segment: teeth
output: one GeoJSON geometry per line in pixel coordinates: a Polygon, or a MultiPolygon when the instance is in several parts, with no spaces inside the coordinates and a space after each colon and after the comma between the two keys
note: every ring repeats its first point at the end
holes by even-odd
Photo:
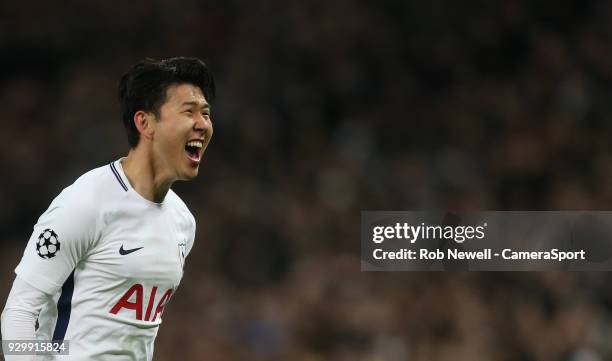
{"type": "Polygon", "coordinates": [[[187,143],[187,146],[194,146],[192,147],[202,148],[203,146],[203,145],[202,141],[191,141],[187,143]]]}

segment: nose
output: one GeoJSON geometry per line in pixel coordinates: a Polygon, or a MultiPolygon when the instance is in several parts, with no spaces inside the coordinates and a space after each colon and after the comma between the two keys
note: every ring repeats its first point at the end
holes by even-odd
{"type": "Polygon", "coordinates": [[[194,128],[195,129],[193,130],[206,132],[211,130],[212,126],[212,123],[209,116],[201,114],[198,115],[200,116],[195,117],[194,128]]]}
{"type": "Polygon", "coordinates": [[[193,126],[195,132],[198,133],[206,139],[206,142],[208,142],[212,136],[213,130],[212,123],[209,115],[200,114],[199,116],[195,117],[194,128],[193,126]]]}

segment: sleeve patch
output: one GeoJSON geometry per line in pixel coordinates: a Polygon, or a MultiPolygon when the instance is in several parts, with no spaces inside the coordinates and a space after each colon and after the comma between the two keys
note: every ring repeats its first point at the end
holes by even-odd
{"type": "Polygon", "coordinates": [[[50,259],[56,256],[56,255],[60,250],[61,246],[58,235],[51,229],[47,228],[41,232],[36,243],[36,249],[37,253],[41,258],[46,259],[50,259]]]}

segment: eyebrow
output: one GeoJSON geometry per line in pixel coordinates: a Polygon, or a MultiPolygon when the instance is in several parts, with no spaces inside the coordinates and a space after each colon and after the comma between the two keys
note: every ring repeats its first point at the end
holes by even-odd
{"type": "MultiPolygon", "coordinates": [[[[187,105],[190,106],[200,106],[201,103],[196,101],[186,101],[188,102],[183,102],[181,105],[181,107],[183,107],[187,105]]],[[[201,106],[205,109],[209,109],[211,108],[209,103],[205,102],[203,106],[201,106]]]]}

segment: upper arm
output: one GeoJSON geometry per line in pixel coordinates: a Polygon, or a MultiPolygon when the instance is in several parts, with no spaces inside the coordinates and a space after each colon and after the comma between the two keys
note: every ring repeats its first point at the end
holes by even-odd
{"type": "Polygon", "coordinates": [[[98,214],[97,207],[84,195],[77,195],[72,192],[63,191],[52,203],[39,219],[35,226],[28,242],[21,261],[15,271],[22,279],[31,285],[48,294],[53,294],[58,291],[79,262],[85,257],[98,237],[98,214]]]}

